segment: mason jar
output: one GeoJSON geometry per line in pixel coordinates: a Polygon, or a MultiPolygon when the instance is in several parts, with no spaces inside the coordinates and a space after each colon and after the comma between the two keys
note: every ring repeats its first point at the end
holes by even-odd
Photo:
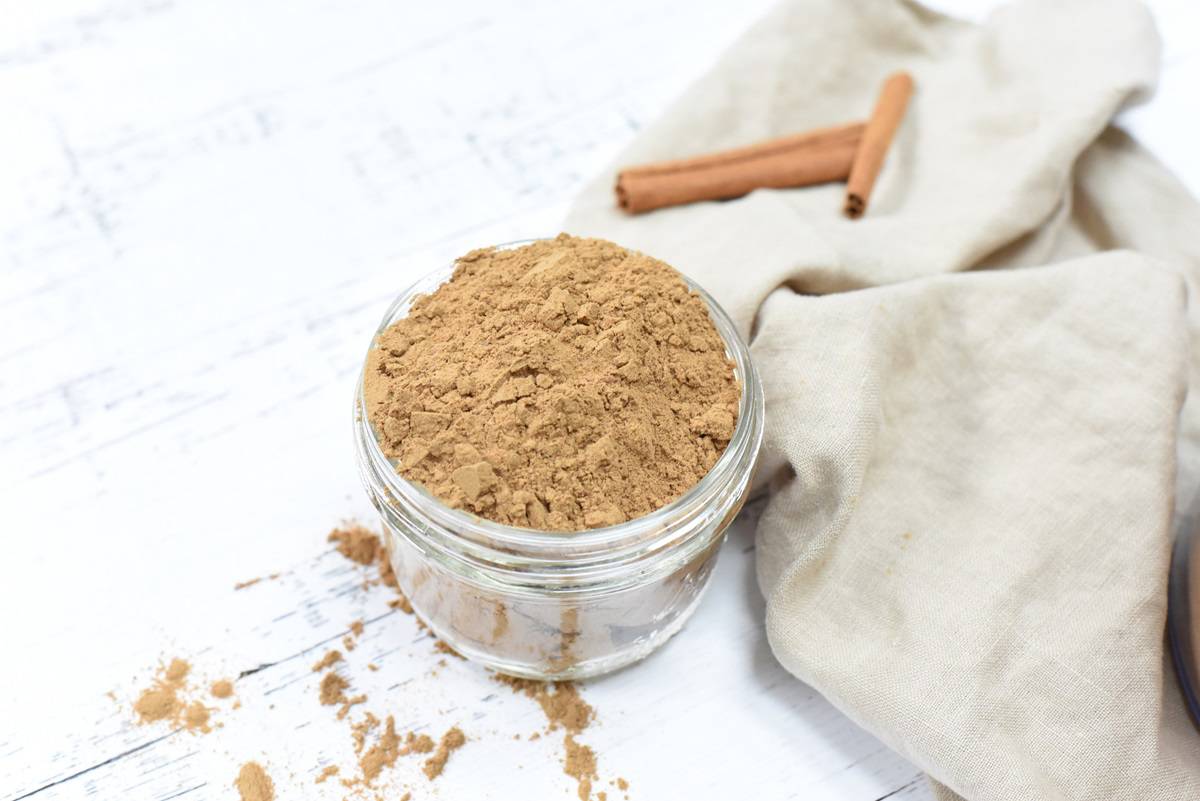
{"type": "MultiPolygon", "coordinates": [[[[536,679],[563,680],[600,675],[644,658],[680,630],[696,608],[709,583],[726,529],[745,503],[764,432],[764,393],[746,346],[729,317],[709,295],[685,277],[685,282],[706,304],[729,357],[740,389],[739,413],[734,433],[715,465],[695,486],[671,503],[647,515],[612,526],[576,532],[553,532],[505,526],[444,504],[420,485],[404,479],[381,449],[365,405],[362,372],[356,392],[354,426],[357,460],[364,485],[383,522],[386,544],[399,585],[416,613],[440,639],[463,656],[506,674],[536,679]]],[[[408,313],[417,296],[430,293],[453,276],[454,263],[428,274],[399,296],[386,313],[372,341],[408,313]]]]}

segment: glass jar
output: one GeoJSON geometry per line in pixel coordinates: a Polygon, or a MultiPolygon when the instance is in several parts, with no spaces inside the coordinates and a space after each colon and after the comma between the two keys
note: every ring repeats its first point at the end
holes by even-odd
{"type": "MultiPolygon", "coordinates": [[[[403,478],[380,447],[366,409],[360,373],[354,421],[358,466],[367,492],[382,518],[386,542],[399,585],[417,614],[437,636],[462,655],[506,674],[538,679],[567,680],[606,673],[645,657],[681,629],[706,590],[727,527],[737,514],[748,494],[763,435],[764,403],[762,388],[748,351],[731,320],[709,295],[684,277],[689,287],[705,301],[716,329],[724,341],[742,391],[736,428],[723,454],[702,480],[680,498],[648,515],[616,525],[573,533],[558,533],[505,526],[445,505],[422,487],[403,478]]],[[[454,263],[430,274],[401,294],[388,310],[371,344],[391,324],[407,314],[418,295],[431,293],[454,274],[454,263]]]]}

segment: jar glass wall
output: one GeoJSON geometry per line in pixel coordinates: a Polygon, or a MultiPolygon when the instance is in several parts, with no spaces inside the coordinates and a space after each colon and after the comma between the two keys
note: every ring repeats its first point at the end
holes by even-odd
{"type": "MultiPolygon", "coordinates": [[[[507,674],[542,679],[573,679],[605,673],[645,657],[680,629],[696,607],[710,579],[724,533],[747,497],[763,435],[763,392],[746,347],[729,318],[709,296],[689,281],[688,285],[704,300],[732,363],[741,391],[738,421],[725,451],[702,480],[677,500],[648,515],[613,526],[578,532],[548,532],[504,526],[447,506],[417,484],[405,480],[381,450],[366,409],[361,374],[356,392],[354,429],[358,463],[367,492],[381,516],[390,557],[400,586],[416,612],[442,640],[464,656],[507,674]]],[[[453,275],[453,263],[430,274],[399,296],[387,313],[376,335],[407,314],[417,296],[432,292],[453,275]]]]}

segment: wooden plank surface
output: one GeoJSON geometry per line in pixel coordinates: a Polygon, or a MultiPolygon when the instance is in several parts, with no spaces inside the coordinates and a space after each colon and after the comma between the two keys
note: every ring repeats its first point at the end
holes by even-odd
{"type": "MultiPolygon", "coordinates": [[[[457,724],[469,739],[433,784],[420,774],[420,760],[402,759],[380,785],[390,798],[575,798],[575,783],[562,773],[560,736],[527,739],[546,724],[535,703],[497,684],[485,671],[435,651],[430,640],[324,540],[342,518],[372,519],[354,468],[350,435],[350,391],[370,333],[392,296],[418,276],[473,246],[553,233],[571,196],[768,4],[667,0],[579,5],[536,0],[500,6],[472,0],[439,3],[119,0],[6,4],[0,29],[0,488],[5,552],[0,557],[0,798],[234,799],[233,777],[246,759],[264,763],[284,798],[343,798],[346,787],[312,781],[323,766],[354,761],[348,724],[318,702],[313,663],[359,619],[365,630],[341,670],[369,700],[349,716],[393,714],[399,727],[436,735],[457,724]],[[209,701],[218,728],[205,735],[135,724],[130,705],[162,660],[188,658],[197,683],[236,676],[236,702],[209,701]],[[236,592],[235,583],[279,572],[279,577],[236,592]]],[[[609,779],[628,779],[630,799],[754,797],[820,799],[928,798],[922,775],[780,668],[767,648],[753,570],[751,509],[730,534],[710,595],[685,631],[646,663],[582,687],[599,720],[580,737],[599,753],[600,788],[619,798],[609,779]]],[[[1165,97],[1128,118],[1196,188],[1200,170],[1191,157],[1182,75],[1194,76],[1194,47],[1169,31],[1165,97]]]]}

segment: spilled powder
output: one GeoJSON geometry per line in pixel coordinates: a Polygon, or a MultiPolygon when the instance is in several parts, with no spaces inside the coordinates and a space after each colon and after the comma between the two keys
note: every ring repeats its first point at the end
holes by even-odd
{"type": "Polygon", "coordinates": [[[570,682],[549,683],[497,674],[495,680],[534,700],[538,703],[546,717],[551,731],[562,727],[570,733],[577,734],[587,727],[594,718],[594,710],[579,694],[577,686],[570,682]]]}
{"type": "Polygon", "coordinates": [[[457,727],[453,727],[444,734],[439,743],[436,753],[424,763],[422,770],[431,781],[441,775],[450,756],[453,752],[464,745],[466,741],[465,734],[457,727]]]}
{"type": "Polygon", "coordinates": [[[239,792],[242,801],[273,801],[275,794],[274,782],[258,762],[248,762],[243,764],[234,783],[239,792]]]}
{"type": "Polygon", "coordinates": [[[372,746],[364,750],[366,738],[371,731],[378,727],[380,720],[368,712],[365,719],[352,727],[360,774],[359,779],[342,782],[345,786],[352,787],[358,784],[369,786],[376,780],[385,768],[391,768],[401,756],[413,754],[426,754],[435,750],[435,742],[427,735],[418,735],[411,731],[402,739],[397,732],[393,716],[388,716],[383,731],[372,746]]]}
{"type": "MultiPolygon", "coordinates": [[[[459,258],[453,277],[434,292],[416,299],[409,314],[381,334],[368,355],[364,383],[367,412],[386,455],[397,460],[400,475],[424,486],[443,502],[504,524],[553,531],[575,531],[615,524],[647,514],[678,498],[709,471],[726,446],[736,425],[740,389],[704,301],[665,263],[606,241],[562,236],[512,250],[480,249],[459,258]]],[[[365,565],[370,556],[349,539],[339,541],[339,551],[365,565]]]]}
{"type": "Polygon", "coordinates": [[[321,705],[334,705],[346,702],[345,690],[349,687],[348,681],[336,673],[332,672],[325,675],[320,685],[319,696],[321,705]]]}
{"type": "Polygon", "coordinates": [[[318,662],[313,665],[312,672],[319,672],[342,660],[342,656],[340,652],[336,650],[331,650],[326,653],[318,662]]]}
{"type": "Polygon", "coordinates": [[[594,753],[590,747],[581,744],[576,741],[573,735],[568,733],[564,739],[565,754],[564,761],[564,772],[578,781],[578,795],[581,801],[587,801],[591,793],[592,782],[597,779],[596,760],[594,753]]]}
{"type": "Polygon", "coordinates": [[[279,573],[273,573],[263,579],[265,577],[258,577],[248,580],[236,583],[233,590],[237,591],[251,587],[265,580],[272,581],[277,579],[282,575],[279,573]]]}
{"type": "MultiPolygon", "coordinates": [[[[347,798],[381,801],[383,790],[374,789],[374,783],[403,756],[424,755],[420,769],[430,782],[443,774],[452,755],[468,741],[463,731],[456,725],[445,732],[439,740],[409,730],[402,738],[391,715],[383,722],[368,710],[363,712],[361,720],[348,722],[357,762],[357,774],[340,780],[351,795],[347,798]]],[[[594,709],[581,698],[575,685],[568,682],[548,684],[496,675],[496,679],[537,702],[545,714],[549,730],[564,729],[563,769],[577,782],[580,799],[590,798],[592,785],[597,781],[596,754],[574,737],[594,720],[594,709]]],[[[142,723],[166,720],[190,730],[208,731],[212,709],[187,695],[187,681],[193,670],[186,660],[176,658],[159,667],[153,685],[142,692],[133,707],[142,723]]],[[[359,526],[339,528],[329,535],[344,556],[361,565],[378,567],[379,579],[371,583],[391,586],[403,601],[384,548],[375,534],[359,526]]],[[[321,677],[319,699],[323,705],[341,704],[337,719],[347,718],[353,707],[368,701],[365,695],[346,696],[351,683],[331,668],[344,660],[341,652],[332,649],[313,665],[313,672],[328,671],[321,677]]],[[[234,782],[242,801],[275,801],[275,783],[258,762],[246,762],[234,782]]],[[[233,697],[235,687],[230,679],[220,679],[207,685],[207,694],[222,699],[233,697]]],[[[328,765],[314,778],[318,784],[345,772],[339,765],[328,765]]],[[[362,620],[349,624],[351,634],[358,637],[363,631],[362,620]]],[[[452,648],[434,643],[438,650],[453,654],[452,648]]],[[[499,615],[497,625],[507,625],[507,620],[499,615]]],[[[400,800],[411,799],[411,792],[402,793],[400,800]]],[[[536,732],[528,740],[540,739],[536,732]]],[[[622,779],[617,786],[628,787],[622,779]]],[[[371,662],[367,669],[379,668],[371,662]]]]}
{"type": "Polygon", "coordinates": [[[192,732],[209,733],[209,710],[199,701],[189,701],[180,695],[186,691],[186,679],[191,669],[189,663],[179,658],[174,658],[165,667],[160,667],[153,684],[142,692],[133,705],[141,725],[165,720],[174,726],[180,726],[192,732]]]}
{"type": "Polygon", "coordinates": [[[375,562],[381,549],[379,538],[370,530],[358,525],[354,525],[346,527],[333,529],[327,537],[327,541],[335,543],[336,549],[342,556],[360,565],[367,566],[375,562]]]}
{"type": "Polygon", "coordinates": [[[437,652],[452,656],[464,661],[467,659],[447,643],[440,639],[434,640],[434,647],[437,652]]]}
{"type": "MultiPolygon", "coordinates": [[[[579,798],[585,801],[591,797],[592,782],[598,779],[596,756],[592,749],[576,740],[575,736],[584,730],[594,719],[595,711],[579,694],[577,686],[570,682],[548,683],[496,674],[496,680],[537,701],[547,719],[549,730],[565,729],[563,766],[564,772],[576,780],[579,798]]],[[[541,736],[535,732],[529,739],[534,741],[541,736]]]]}

